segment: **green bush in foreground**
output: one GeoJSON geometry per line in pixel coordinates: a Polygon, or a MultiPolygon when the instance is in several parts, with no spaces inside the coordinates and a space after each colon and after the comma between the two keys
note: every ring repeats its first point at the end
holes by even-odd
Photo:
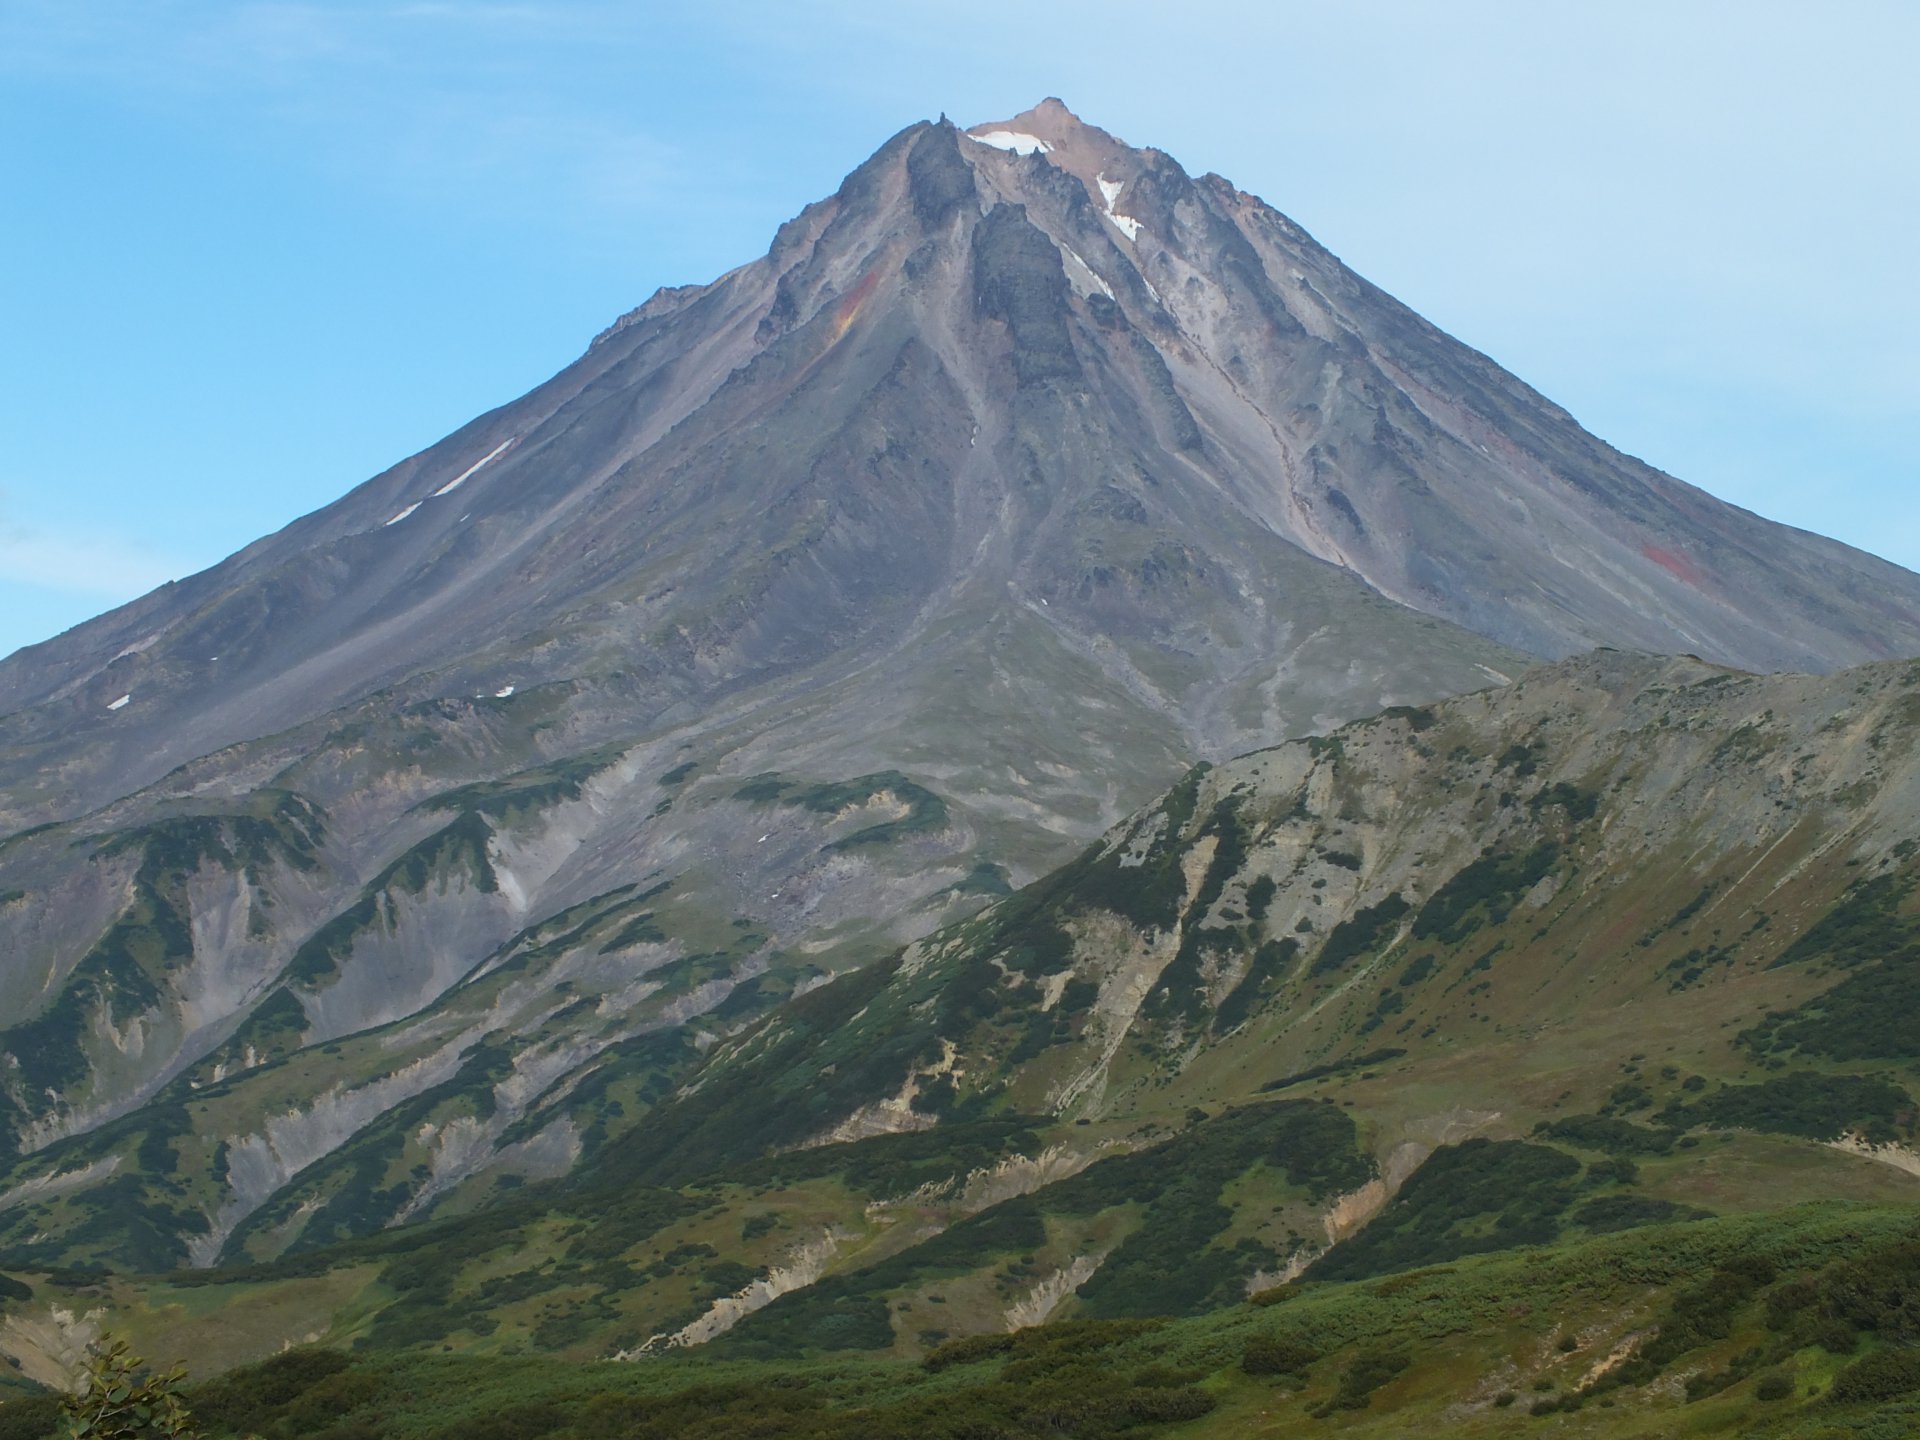
{"type": "Polygon", "coordinates": [[[198,1440],[200,1433],[177,1391],[186,1376],[182,1366],[160,1375],[143,1371],[144,1361],[131,1353],[125,1341],[110,1340],[92,1354],[85,1369],[85,1389],[62,1404],[71,1420],[73,1440],[198,1440]]]}

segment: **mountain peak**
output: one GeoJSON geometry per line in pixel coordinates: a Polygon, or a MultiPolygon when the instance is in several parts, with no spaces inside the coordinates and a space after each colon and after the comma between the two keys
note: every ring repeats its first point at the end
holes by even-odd
{"type": "Polygon", "coordinates": [[[1023,122],[1078,127],[1085,123],[1058,97],[1048,96],[1015,119],[1023,122]]]}
{"type": "Polygon", "coordinates": [[[1062,100],[1049,96],[1032,107],[1006,120],[984,122],[967,128],[963,133],[973,141],[1021,155],[1045,154],[1052,165],[1078,177],[1088,188],[1090,194],[1097,194],[1100,175],[1135,153],[1132,148],[1105,130],[1081,120],[1062,100]]]}
{"type": "Polygon", "coordinates": [[[1057,148],[1083,138],[1095,138],[1104,144],[1126,148],[1110,134],[1083,120],[1057,97],[1047,97],[1034,106],[1005,120],[987,121],[968,127],[964,133],[976,139],[998,134],[1024,135],[1042,141],[1050,148],[1057,148]]]}

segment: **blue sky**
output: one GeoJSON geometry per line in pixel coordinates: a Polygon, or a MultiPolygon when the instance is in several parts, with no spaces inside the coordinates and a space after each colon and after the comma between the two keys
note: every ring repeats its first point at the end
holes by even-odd
{"type": "Polygon", "coordinates": [[[707,0],[696,6],[580,0],[0,0],[0,652],[43,638],[169,578],[203,568],[545,378],[657,285],[705,280],[763,251],[775,228],[905,124],[945,111],[963,124],[1004,117],[1055,93],[1089,121],[1260,193],[1366,275],[1557,400],[1603,438],[1731,501],[1920,567],[1920,286],[1913,269],[1920,150],[1920,5],[1449,1],[944,4],[707,0]]]}

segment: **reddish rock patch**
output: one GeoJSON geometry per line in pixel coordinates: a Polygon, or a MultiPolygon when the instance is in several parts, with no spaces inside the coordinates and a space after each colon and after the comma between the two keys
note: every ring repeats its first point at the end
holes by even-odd
{"type": "Polygon", "coordinates": [[[1660,546],[1649,544],[1642,547],[1643,555],[1689,585],[1699,586],[1704,578],[1697,566],[1685,555],[1660,546]]]}

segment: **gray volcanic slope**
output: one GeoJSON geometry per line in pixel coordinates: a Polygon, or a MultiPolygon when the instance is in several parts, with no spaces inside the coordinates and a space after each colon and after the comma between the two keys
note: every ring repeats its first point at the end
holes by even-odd
{"type": "Polygon", "coordinates": [[[1329,721],[1340,708],[1213,698],[1305,639],[1297,618],[1308,595],[1339,606],[1369,591],[1536,656],[1557,657],[1595,644],[1691,654],[1745,668],[1821,670],[1920,650],[1920,580],[1897,567],[1730,507],[1612,451],[1531,390],[1365,283],[1279,214],[1215,176],[1191,179],[1165,154],[1128,148],[1052,102],[976,134],[1030,133],[1052,148],[1023,156],[938,125],[912,126],[779,233],[769,254],[707,286],[664,291],[617,323],[556,379],[218,566],[0,663],[11,813],[35,819],[98,805],[218,746],[280,730],[392,685],[410,696],[470,694],[624,668],[656,712],[912,641],[916,651],[947,622],[1025,624],[1112,676],[1203,749],[1329,721]],[[60,796],[28,780],[57,766],[60,796]]]}
{"type": "Polygon", "coordinates": [[[222,1086],[226,1187],[192,1253],[210,1258],[293,1178],[483,1054],[503,1089],[407,1205],[425,1205],[511,1152],[528,1174],[569,1163],[579,1137],[513,1130],[533,1100],[656,1032],[688,1044],[1054,865],[1189,764],[1509,678],[1530,661],[1596,646],[1687,652],[1742,669],[1824,669],[1920,650],[1920,576],[1725,505],[1611,450],[1530,389],[1356,277],[1286,219],[1224,181],[1120,143],[1051,101],[1002,125],[915,124],[778,232],[769,254],[706,285],[659,292],[550,382],[206,572],[0,662],[0,835],[0,952],[0,1149],[112,1175],[139,1132],[101,1124],[160,1098],[222,1086]]]}

